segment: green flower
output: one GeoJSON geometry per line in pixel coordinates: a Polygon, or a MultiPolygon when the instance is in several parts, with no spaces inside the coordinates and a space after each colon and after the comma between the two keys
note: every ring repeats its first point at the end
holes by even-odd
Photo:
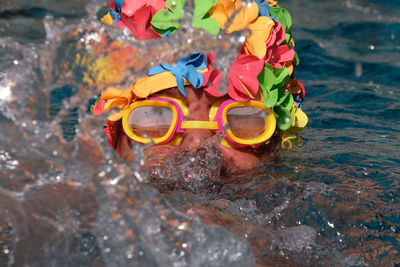
{"type": "Polygon", "coordinates": [[[220,30],[218,22],[214,18],[210,18],[209,16],[209,12],[211,8],[212,8],[216,5],[218,1],[216,0],[195,0],[194,2],[195,6],[193,15],[193,19],[192,24],[194,28],[198,28],[203,29],[207,31],[211,34],[213,35],[217,35],[218,34],[220,30]]]}
{"type": "Polygon", "coordinates": [[[167,9],[163,9],[157,12],[152,18],[151,23],[153,30],[162,36],[167,33],[172,33],[176,31],[179,27],[179,23],[178,21],[184,17],[183,7],[185,3],[185,0],[167,0],[166,5],[167,9]]]}
{"type": "Polygon", "coordinates": [[[294,101],[292,94],[282,88],[288,82],[289,78],[289,70],[286,68],[272,68],[272,66],[265,62],[265,65],[258,77],[258,80],[264,96],[264,103],[267,108],[272,108],[277,118],[277,124],[280,129],[284,131],[291,127],[292,121],[290,110],[292,109],[294,101]]]}
{"type": "Polygon", "coordinates": [[[283,27],[286,33],[286,40],[285,44],[289,44],[291,39],[292,39],[292,34],[291,29],[292,25],[292,21],[290,13],[285,9],[278,6],[274,7],[269,7],[270,15],[275,18],[273,19],[275,20],[282,24],[283,27]]]}
{"type": "MultiPolygon", "coordinates": [[[[163,9],[157,12],[152,18],[151,23],[153,30],[162,36],[167,36],[172,33],[176,31],[179,27],[179,20],[184,17],[184,12],[183,8],[185,4],[186,0],[167,0],[166,5],[167,9],[163,9]]],[[[220,30],[219,26],[217,22],[214,18],[209,18],[209,12],[216,4],[218,0],[194,0],[194,8],[192,24],[194,28],[198,28],[203,29],[207,31],[213,35],[217,35],[220,30]]]]}

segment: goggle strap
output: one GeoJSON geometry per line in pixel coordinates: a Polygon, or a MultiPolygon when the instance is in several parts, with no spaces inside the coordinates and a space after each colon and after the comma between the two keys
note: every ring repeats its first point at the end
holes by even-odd
{"type": "Polygon", "coordinates": [[[182,121],[181,124],[181,129],[205,129],[214,130],[218,130],[219,128],[218,122],[214,121],[182,121]]]}

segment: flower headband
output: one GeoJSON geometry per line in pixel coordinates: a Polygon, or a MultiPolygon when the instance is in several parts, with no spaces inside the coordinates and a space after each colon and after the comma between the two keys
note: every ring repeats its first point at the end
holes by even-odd
{"type": "MultiPolygon", "coordinates": [[[[278,6],[277,2],[272,0],[256,0],[250,5],[242,6],[241,0],[194,0],[194,7],[192,24],[194,28],[201,28],[216,36],[222,29],[228,34],[246,29],[252,32],[244,43],[240,52],[230,67],[228,74],[228,89],[227,94],[234,100],[243,102],[252,99],[262,99],[266,107],[272,108],[277,119],[278,128],[282,131],[282,147],[289,147],[293,145],[301,145],[301,140],[296,133],[306,126],[308,119],[301,109],[305,93],[304,87],[300,81],[293,79],[293,67],[299,64],[299,60],[294,50],[294,43],[291,31],[291,16],[287,10],[278,6]],[[225,28],[227,23],[235,13],[235,16],[229,26],[225,28]]],[[[220,97],[225,96],[218,89],[222,76],[220,71],[212,67],[215,56],[211,54],[194,53],[171,66],[165,63],[150,69],[147,76],[138,80],[128,89],[123,91],[111,88],[105,91],[94,109],[95,113],[101,113],[114,107],[119,106],[121,111],[138,98],[145,98],[159,91],[174,87],[178,88],[181,93],[186,96],[184,85],[191,85],[195,88],[201,88],[210,95],[220,97]]],[[[110,0],[110,11],[102,20],[105,24],[128,28],[137,39],[163,38],[172,34],[179,28],[178,20],[184,17],[183,8],[186,0],[110,0]]],[[[109,116],[110,121],[120,120],[122,112],[109,116]]]]}

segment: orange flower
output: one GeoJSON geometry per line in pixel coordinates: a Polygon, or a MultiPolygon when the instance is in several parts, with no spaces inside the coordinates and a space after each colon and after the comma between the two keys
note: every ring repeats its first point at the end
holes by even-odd
{"type": "Polygon", "coordinates": [[[224,0],[220,0],[210,12],[210,17],[216,19],[221,29],[224,29],[229,19],[234,13],[238,11],[232,23],[226,31],[228,34],[246,29],[250,29],[251,34],[244,44],[244,49],[247,54],[256,56],[260,59],[264,57],[267,51],[266,44],[265,44],[274,26],[274,22],[269,17],[258,17],[259,12],[258,5],[254,2],[249,6],[243,6],[241,1],[224,0]]]}

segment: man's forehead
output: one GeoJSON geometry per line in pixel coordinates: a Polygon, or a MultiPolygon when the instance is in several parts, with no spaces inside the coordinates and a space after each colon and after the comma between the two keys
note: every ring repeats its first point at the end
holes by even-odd
{"type": "Polygon", "coordinates": [[[188,104],[193,103],[201,103],[207,106],[211,105],[220,99],[229,99],[229,97],[228,96],[218,97],[211,96],[207,94],[206,93],[202,88],[197,89],[192,86],[188,85],[185,85],[185,90],[187,94],[187,96],[185,96],[181,93],[177,87],[175,87],[163,90],[149,96],[150,97],[162,96],[166,96],[181,99],[184,103],[188,104]]]}
{"type": "MultiPolygon", "coordinates": [[[[159,94],[172,97],[181,99],[186,101],[186,97],[183,96],[177,88],[178,87],[176,87],[172,88],[166,89],[157,93],[158,94],[159,94]]],[[[185,86],[185,90],[186,89],[190,88],[190,86],[185,86]]],[[[152,94],[150,97],[153,96],[152,94]]]]}

